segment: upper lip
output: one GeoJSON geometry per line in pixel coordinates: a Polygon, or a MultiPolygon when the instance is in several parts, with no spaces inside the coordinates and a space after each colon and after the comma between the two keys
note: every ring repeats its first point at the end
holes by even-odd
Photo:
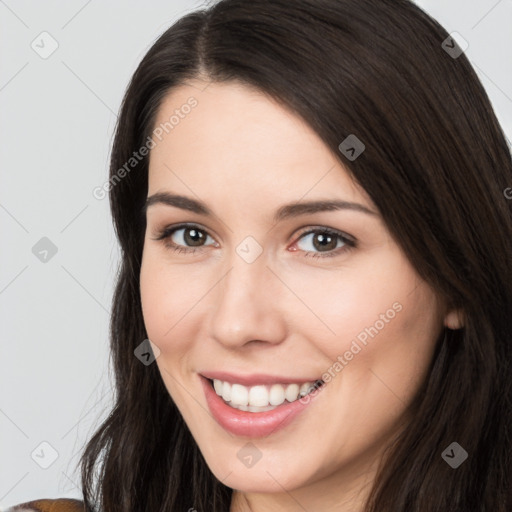
{"type": "Polygon", "coordinates": [[[223,371],[206,371],[199,374],[210,380],[214,379],[218,380],[241,384],[249,387],[257,385],[286,384],[294,383],[301,384],[309,382],[315,382],[321,378],[314,378],[308,379],[292,377],[284,377],[275,375],[263,374],[255,374],[239,375],[223,371]]]}

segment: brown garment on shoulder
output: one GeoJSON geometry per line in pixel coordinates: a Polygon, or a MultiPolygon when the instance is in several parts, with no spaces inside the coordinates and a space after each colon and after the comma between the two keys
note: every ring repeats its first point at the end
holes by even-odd
{"type": "Polygon", "coordinates": [[[85,512],[85,507],[83,501],[73,499],[61,498],[59,499],[41,499],[19,504],[10,508],[5,512],[85,512]]]}

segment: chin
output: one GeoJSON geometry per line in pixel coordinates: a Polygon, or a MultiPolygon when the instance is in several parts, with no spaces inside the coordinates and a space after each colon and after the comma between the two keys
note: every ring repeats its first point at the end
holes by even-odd
{"type": "MultiPolygon", "coordinates": [[[[222,461],[218,461],[218,465],[212,465],[208,464],[210,469],[216,478],[224,484],[233,489],[245,492],[258,493],[274,493],[283,492],[283,489],[290,491],[306,484],[307,480],[307,475],[300,475],[288,472],[291,468],[283,461],[270,461],[264,462],[263,458],[257,462],[251,467],[245,467],[235,455],[235,462],[229,465],[223,464],[222,461]]],[[[308,466],[305,462],[302,469],[308,466]]]]}

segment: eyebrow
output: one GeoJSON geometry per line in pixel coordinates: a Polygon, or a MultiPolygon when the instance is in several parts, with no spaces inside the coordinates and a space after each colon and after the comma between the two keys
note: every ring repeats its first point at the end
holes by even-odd
{"type": "MultiPolygon", "coordinates": [[[[326,211],[349,210],[355,211],[371,215],[377,216],[378,214],[365,206],[361,204],[342,200],[317,200],[315,201],[303,201],[287,204],[280,207],[276,212],[273,219],[274,223],[290,218],[306,214],[311,214],[326,211]]],[[[148,197],[142,209],[143,215],[146,215],[148,208],[156,204],[161,204],[186,210],[200,215],[209,216],[213,216],[213,212],[203,203],[197,200],[185,196],[173,194],[166,192],[159,192],[148,197]]]]}

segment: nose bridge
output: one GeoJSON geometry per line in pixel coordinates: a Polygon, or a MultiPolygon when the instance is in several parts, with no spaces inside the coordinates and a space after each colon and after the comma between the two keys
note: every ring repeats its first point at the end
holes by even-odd
{"type": "Polygon", "coordinates": [[[268,268],[266,258],[262,254],[254,260],[247,260],[234,251],[226,261],[226,270],[217,286],[212,298],[214,303],[212,310],[211,327],[211,334],[218,342],[231,347],[240,346],[255,340],[276,343],[282,340],[285,335],[285,319],[277,297],[280,296],[275,283],[275,278],[268,268]]]}

